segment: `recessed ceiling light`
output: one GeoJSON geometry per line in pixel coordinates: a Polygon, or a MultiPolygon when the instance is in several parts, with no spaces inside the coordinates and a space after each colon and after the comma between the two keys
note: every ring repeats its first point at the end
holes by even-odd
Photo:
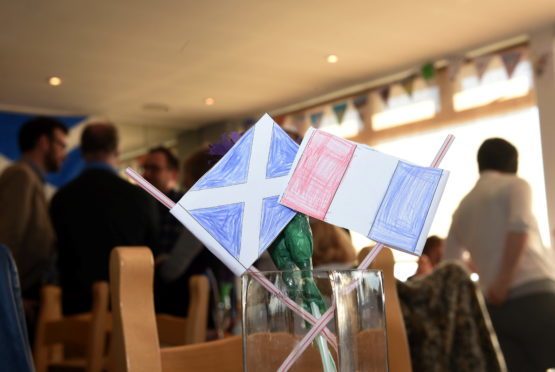
{"type": "Polygon", "coordinates": [[[332,55],[328,55],[326,59],[328,63],[336,63],[338,62],[338,58],[337,55],[331,54],[332,55]]]}
{"type": "Polygon", "coordinates": [[[209,106],[214,104],[215,102],[214,98],[210,97],[209,97],[204,100],[205,105],[208,105],[209,106]]]}
{"type": "Polygon", "coordinates": [[[62,82],[61,78],[56,76],[51,76],[53,77],[49,77],[48,80],[49,85],[54,86],[58,86],[62,84],[62,82]]]}

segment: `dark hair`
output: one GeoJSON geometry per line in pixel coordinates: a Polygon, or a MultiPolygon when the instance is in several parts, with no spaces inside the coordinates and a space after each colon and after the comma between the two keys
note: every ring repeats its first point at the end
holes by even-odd
{"type": "Polygon", "coordinates": [[[109,123],[94,123],[86,126],[81,135],[81,150],[82,154],[111,153],[117,151],[119,139],[117,130],[115,126],[109,123]]]}
{"type": "Polygon", "coordinates": [[[507,173],[516,173],[518,166],[518,153],[516,149],[512,144],[505,140],[500,138],[490,138],[483,142],[478,151],[477,160],[478,158],[479,171],[490,170],[495,170],[507,173]]]}
{"type": "Polygon", "coordinates": [[[422,253],[424,255],[429,255],[430,252],[437,247],[437,246],[442,244],[443,239],[442,239],[435,235],[433,235],[428,237],[424,245],[422,253]]]}
{"type": "Polygon", "coordinates": [[[150,149],[148,153],[149,155],[157,152],[161,153],[165,155],[167,164],[169,169],[177,171],[179,170],[179,162],[177,158],[170,150],[165,147],[161,146],[158,147],[150,149]]]}
{"type": "Polygon", "coordinates": [[[191,154],[186,158],[183,164],[183,169],[185,177],[188,177],[192,183],[196,183],[205,173],[211,169],[212,165],[216,163],[221,157],[214,155],[208,154],[209,150],[208,146],[204,146],[191,154]]]}
{"type": "Polygon", "coordinates": [[[46,135],[52,138],[55,128],[67,134],[68,130],[64,123],[56,119],[44,116],[40,116],[31,119],[25,122],[20,129],[18,135],[18,143],[20,151],[24,153],[35,148],[40,137],[46,135]]]}

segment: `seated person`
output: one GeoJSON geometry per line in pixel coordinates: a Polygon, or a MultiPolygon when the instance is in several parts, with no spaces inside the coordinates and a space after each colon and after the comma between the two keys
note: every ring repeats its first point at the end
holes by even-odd
{"type": "Polygon", "coordinates": [[[421,255],[418,261],[418,267],[415,274],[408,279],[413,279],[423,275],[426,275],[432,272],[442,259],[444,250],[444,239],[440,238],[436,235],[432,235],[427,239],[425,244],[421,255]]]}
{"type": "Polygon", "coordinates": [[[316,268],[351,268],[356,258],[356,252],[353,246],[348,232],[341,228],[316,219],[310,219],[310,223],[313,236],[313,266],[316,268]]]}

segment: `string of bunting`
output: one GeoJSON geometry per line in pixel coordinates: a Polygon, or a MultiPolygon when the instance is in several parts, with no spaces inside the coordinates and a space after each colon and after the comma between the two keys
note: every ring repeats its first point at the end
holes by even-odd
{"type": "MultiPolygon", "coordinates": [[[[308,117],[310,126],[320,129],[326,111],[333,113],[337,123],[341,125],[350,106],[354,107],[357,111],[361,120],[364,121],[365,108],[369,100],[369,95],[372,91],[379,96],[384,105],[388,106],[391,93],[391,87],[396,84],[400,85],[409,97],[413,96],[416,80],[421,79],[428,84],[433,84],[437,75],[436,63],[428,62],[400,80],[374,88],[370,91],[320,108],[314,111],[311,110],[291,115],[284,115],[277,117],[276,122],[282,126],[288,120],[297,128],[303,127],[308,117]]],[[[524,46],[499,52],[485,54],[469,59],[461,55],[453,55],[446,57],[448,80],[454,82],[457,78],[463,66],[468,63],[473,63],[475,67],[477,76],[481,80],[488,69],[494,57],[499,56],[508,78],[512,78],[517,67],[528,51],[524,46]]],[[[535,74],[541,77],[552,56],[552,52],[549,50],[542,53],[531,54],[530,58],[535,74]]]]}

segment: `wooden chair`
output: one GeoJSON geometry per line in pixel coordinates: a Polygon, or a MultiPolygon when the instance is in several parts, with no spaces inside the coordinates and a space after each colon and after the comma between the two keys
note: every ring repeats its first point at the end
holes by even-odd
{"type": "MultiPolygon", "coordinates": [[[[382,270],[383,274],[383,280],[384,292],[386,300],[386,317],[389,372],[408,372],[412,371],[410,353],[405,325],[397,293],[396,280],[394,276],[394,256],[389,248],[384,247],[374,260],[370,268],[382,270]]],[[[369,248],[365,248],[359,254],[358,259],[360,263],[369,251],[369,248]]]]}
{"type": "Polygon", "coordinates": [[[111,292],[113,308],[112,357],[111,369],[115,372],[156,372],[187,371],[242,371],[242,337],[236,336],[216,341],[190,345],[165,348],[160,348],[153,298],[153,259],[150,249],[143,247],[119,247],[112,250],[110,263],[111,292]]]}
{"type": "Polygon", "coordinates": [[[91,313],[62,317],[61,294],[61,287],[50,285],[43,287],[41,293],[41,301],[36,331],[34,350],[34,359],[37,372],[45,372],[51,368],[61,370],[82,370],[88,372],[100,372],[105,366],[105,345],[110,321],[108,311],[109,287],[107,282],[98,282],[93,284],[93,307],[91,313]],[[84,358],[74,357],[66,357],[64,347],[73,348],[77,347],[84,351],[84,358]]]}
{"type": "Polygon", "coordinates": [[[193,344],[206,341],[206,335],[209,306],[210,287],[208,278],[202,275],[194,275],[189,280],[189,306],[186,318],[165,314],[158,314],[156,318],[160,344],[175,346],[193,344]]]}

